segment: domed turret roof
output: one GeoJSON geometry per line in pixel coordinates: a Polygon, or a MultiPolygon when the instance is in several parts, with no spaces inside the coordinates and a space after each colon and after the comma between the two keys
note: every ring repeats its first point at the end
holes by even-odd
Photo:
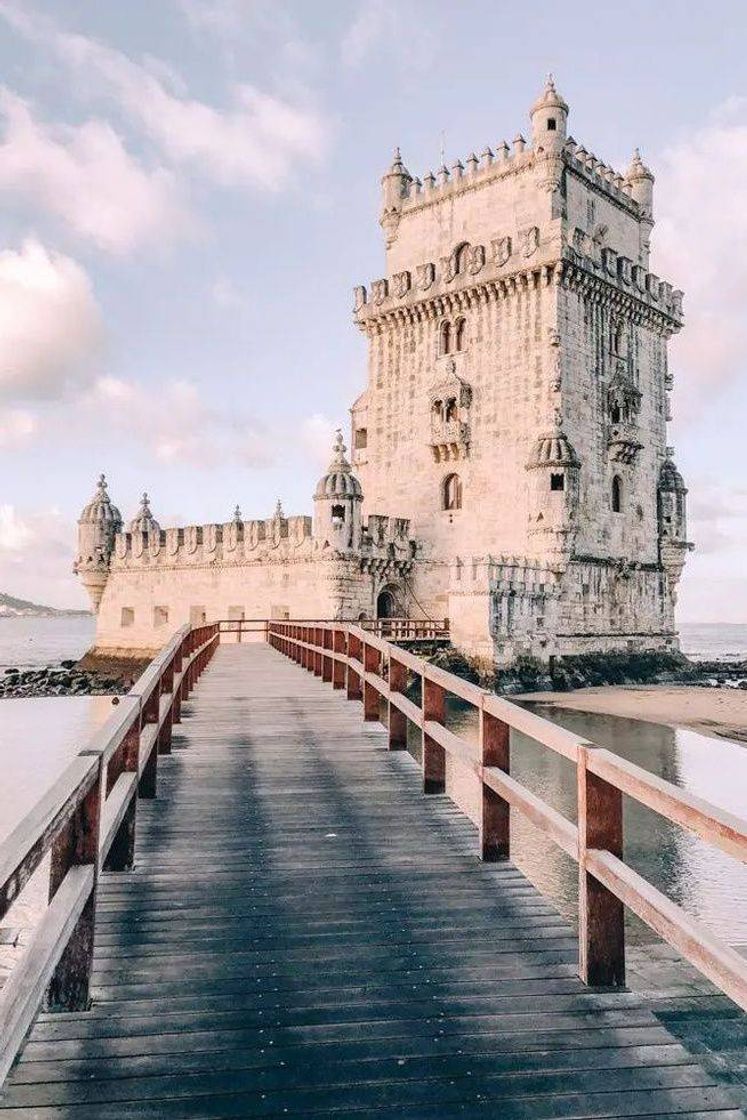
{"type": "Polygon", "coordinates": [[[629,182],[633,182],[637,180],[646,179],[654,181],[654,176],[650,169],[643,162],[638,147],[634,151],[631,163],[626,172],[625,179],[629,182]]]}
{"type": "Polygon", "coordinates": [[[95,494],[83,509],[78,523],[84,523],[104,525],[117,533],[122,527],[122,518],[119,509],[112,503],[108,493],[105,475],[102,473],[98,481],[95,494]]]}
{"type": "Polygon", "coordinates": [[[361,500],[363,495],[361,485],[345,456],[346,449],[341,431],[337,430],[334,446],[334,455],[327,472],[319,481],[314,495],[315,499],[350,499],[361,500]]]}
{"type": "Polygon", "coordinates": [[[562,430],[562,426],[558,424],[551,432],[541,435],[535,443],[527,463],[527,469],[562,467],[580,468],[580,462],[573,447],[568,438],[562,430]]]}
{"type": "Polygon", "coordinates": [[[153,515],[149,505],[149,498],[147,493],[143,493],[139,510],[135,517],[131,521],[129,527],[129,532],[139,532],[149,534],[160,533],[160,526],[153,515]]]}
{"type": "Polygon", "coordinates": [[[543,92],[533,104],[530,112],[533,114],[541,109],[556,108],[566,113],[570,110],[568,105],[561,95],[557,92],[552,74],[549,74],[543,92]]]}
{"type": "Polygon", "coordinates": [[[672,457],[672,451],[668,447],[667,452],[667,457],[662,465],[659,476],[659,489],[662,491],[685,493],[687,492],[683,477],[677,469],[672,457]]]}

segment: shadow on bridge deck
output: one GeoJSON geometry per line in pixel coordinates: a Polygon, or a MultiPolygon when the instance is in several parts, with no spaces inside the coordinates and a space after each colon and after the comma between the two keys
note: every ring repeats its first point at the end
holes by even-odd
{"type": "Polygon", "coordinates": [[[2,1116],[87,1120],[336,1115],[445,1119],[481,1115],[510,1120],[563,1117],[672,1116],[733,1120],[743,1115],[636,997],[628,993],[591,993],[576,977],[576,944],[568,927],[512,864],[484,865],[476,861],[474,828],[446,797],[423,798],[418,766],[407,753],[389,753],[380,726],[362,723],[361,710],[265,645],[222,646],[186,707],[172,755],[162,759],[158,800],[140,802],[136,869],[131,873],[101,875],[92,1009],[87,1013],[41,1015],[0,1099],[2,1116]]]}

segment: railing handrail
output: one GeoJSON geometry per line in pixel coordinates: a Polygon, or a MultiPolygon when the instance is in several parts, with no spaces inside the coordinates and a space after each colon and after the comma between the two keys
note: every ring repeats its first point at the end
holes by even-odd
{"type": "Polygon", "coordinates": [[[52,1009],[77,1010],[87,1007],[92,954],[96,891],[99,869],[124,870],[133,865],[137,799],[156,796],[158,754],[170,753],[172,724],[180,720],[181,706],[219,641],[221,627],[214,623],[196,627],[180,627],[109,716],[0,845],[0,920],[47,855],[51,855],[49,904],[33,934],[31,942],[0,991],[0,1085],[6,1075],[45,994],[52,1009]]]}
{"type": "Polygon", "coordinates": [[[410,652],[349,622],[317,623],[272,620],[268,627],[271,644],[338,688],[346,688],[349,699],[362,699],[365,719],[378,720],[380,701],[384,700],[390,749],[405,747],[408,720],[422,731],[424,792],[445,792],[447,755],[474,774],[480,783],[480,854],[483,859],[508,858],[510,808],[518,809],[579,864],[579,973],[588,984],[616,987],[624,983],[624,906],[629,908],[742,1007],[747,1009],[747,960],[623,862],[622,803],[623,794],[737,859],[747,864],[747,821],[570,732],[512,702],[430,664],[410,652]],[[578,825],[571,821],[510,776],[509,731],[514,729],[570,761],[576,767],[578,788],[578,825]],[[460,698],[476,708],[480,721],[479,745],[470,744],[444,726],[446,694],[460,698]],[[408,671],[421,679],[420,707],[406,696],[408,671]],[[388,660],[388,680],[384,676],[383,659],[388,660]]]}

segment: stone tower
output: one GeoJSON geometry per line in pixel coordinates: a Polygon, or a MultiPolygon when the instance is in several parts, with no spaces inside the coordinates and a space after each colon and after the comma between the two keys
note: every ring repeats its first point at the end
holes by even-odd
{"type": "Polygon", "coordinates": [[[89,595],[94,612],[98,610],[108,577],[115,536],[122,528],[121,514],[109,497],[105,476],[101,474],[94,495],[84,508],[78,521],[78,554],[74,566],[74,572],[79,576],[89,595]]]}
{"type": "Polygon", "coordinates": [[[663,648],[675,645],[674,594],[685,556],[684,484],[676,491],[666,443],[672,378],[667,366],[667,341],[682,325],[682,293],[649,272],[654,178],[637,153],[622,176],[568,136],[569,108],[550,78],[530,110],[531,142],[520,135],[417,179],[407,170],[398,151],[382,182],[382,224],[387,274],[355,292],[355,319],[368,338],[368,387],[352,408],[354,460],[368,508],[388,507],[410,521],[422,561],[415,589],[426,608],[445,596],[456,643],[502,662],[522,652],[538,655],[624,648],[663,648]]]}

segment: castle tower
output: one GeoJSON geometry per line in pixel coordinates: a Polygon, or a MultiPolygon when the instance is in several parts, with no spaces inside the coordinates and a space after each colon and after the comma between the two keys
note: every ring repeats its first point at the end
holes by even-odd
{"type": "Polygon", "coordinates": [[[319,481],[314,496],[314,513],[313,536],[319,547],[329,546],[342,554],[356,551],[360,543],[361,529],[361,505],[363,498],[361,486],[346,457],[346,450],[341,431],[337,430],[333,451],[333,458],[327,472],[319,481]]]}
{"type": "Polygon", "coordinates": [[[417,598],[434,614],[462,620],[460,642],[501,661],[521,653],[548,654],[610,648],[663,648],[674,643],[672,588],[659,544],[659,473],[665,457],[668,413],[668,340],[682,326],[682,293],[647,271],[653,218],[653,176],[638,154],[623,175],[568,136],[569,107],[550,77],[530,110],[531,144],[518,133],[512,147],[503,142],[420,179],[406,171],[398,155],[384,181],[385,274],[355,291],[355,319],[368,341],[368,386],[352,409],[353,443],[367,514],[383,509],[408,520],[419,547],[417,598]],[[495,609],[499,593],[506,609],[495,609]]]}
{"type": "Polygon", "coordinates": [[[78,521],[78,554],[73,571],[79,576],[89,595],[94,612],[97,612],[108,577],[115,536],[122,528],[122,520],[120,512],[109,497],[105,476],[101,474],[94,495],[84,508],[78,521]]]}

